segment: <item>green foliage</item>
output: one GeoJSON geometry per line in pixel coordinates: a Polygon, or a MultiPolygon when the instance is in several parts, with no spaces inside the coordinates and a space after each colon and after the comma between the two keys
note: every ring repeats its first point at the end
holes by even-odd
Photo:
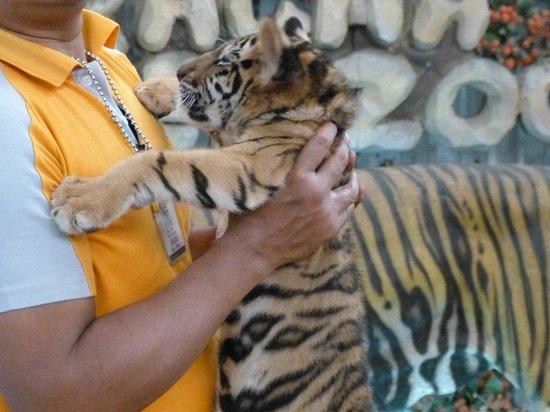
{"type": "Polygon", "coordinates": [[[521,10],[523,10],[527,11],[534,7],[534,0],[489,0],[489,4],[491,9],[495,10],[504,5],[512,5],[516,4],[521,14],[521,10]]]}
{"type": "Polygon", "coordinates": [[[416,412],[452,412],[457,410],[466,411],[477,411],[481,410],[496,411],[517,411],[522,410],[515,403],[513,397],[515,390],[509,382],[501,375],[495,371],[489,371],[477,379],[472,381],[452,394],[442,395],[430,395],[424,398],[412,407],[412,410],[416,412]]]}
{"type": "Polygon", "coordinates": [[[530,16],[532,13],[535,5],[533,0],[517,0],[517,3],[518,11],[521,15],[526,16],[530,16]]]}
{"type": "Polygon", "coordinates": [[[511,70],[520,69],[534,63],[541,57],[547,56],[550,43],[550,12],[547,8],[543,9],[538,1],[534,0],[489,0],[490,10],[490,23],[485,34],[476,49],[477,53],[483,57],[491,58],[496,60],[511,70]]]}

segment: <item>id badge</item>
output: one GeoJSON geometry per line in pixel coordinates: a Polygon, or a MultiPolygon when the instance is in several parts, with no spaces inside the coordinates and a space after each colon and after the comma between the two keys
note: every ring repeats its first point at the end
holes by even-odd
{"type": "Polygon", "coordinates": [[[175,208],[173,203],[168,201],[152,204],[155,221],[161,236],[166,254],[171,265],[174,265],[185,253],[187,249],[181,227],[177,218],[175,208]]]}

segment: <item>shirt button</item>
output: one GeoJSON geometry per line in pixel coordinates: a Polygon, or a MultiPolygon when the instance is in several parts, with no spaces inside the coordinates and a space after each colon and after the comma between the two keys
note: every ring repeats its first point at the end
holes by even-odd
{"type": "Polygon", "coordinates": [[[85,86],[89,87],[92,86],[93,82],[90,75],[85,75],[83,78],[83,82],[85,86]]]}

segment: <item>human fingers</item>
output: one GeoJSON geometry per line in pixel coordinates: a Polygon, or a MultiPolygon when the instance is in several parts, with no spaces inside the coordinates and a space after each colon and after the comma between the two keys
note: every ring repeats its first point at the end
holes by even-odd
{"type": "Polygon", "coordinates": [[[322,180],[327,188],[335,186],[340,180],[344,172],[348,166],[350,151],[345,141],[343,141],[337,148],[333,154],[325,160],[319,169],[317,174],[322,180]]]}
{"type": "Polygon", "coordinates": [[[332,191],[333,198],[335,203],[335,207],[338,212],[342,212],[344,210],[350,205],[355,205],[358,199],[359,195],[359,187],[358,180],[356,172],[351,172],[349,181],[346,184],[333,190],[332,191]]]}
{"type": "Polygon", "coordinates": [[[315,134],[306,144],[301,151],[297,159],[295,166],[295,170],[301,170],[309,172],[315,172],[328,153],[336,135],[337,131],[336,126],[332,123],[327,123],[320,128],[315,134]]]}
{"type": "Polygon", "coordinates": [[[349,150],[349,155],[348,162],[347,166],[345,170],[345,173],[349,173],[350,172],[354,169],[357,156],[355,152],[351,150],[349,150]]]}
{"type": "MultiPolygon", "coordinates": [[[[349,153],[349,157],[348,164],[345,170],[345,174],[350,172],[354,169],[357,155],[354,151],[350,149],[349,153]]],[[[348,146],[349,147],[351,139],[349,133],[345,132],[343,136],[343,140],[348,146]]]]}
{"type": "Polygon", "coordinates": [[[357,199],[355,203],[355,207],[359,206],[363,200],[366,194],[366,189],[364,186],[360,185],[359,187],[359,191],[357,199]]]}

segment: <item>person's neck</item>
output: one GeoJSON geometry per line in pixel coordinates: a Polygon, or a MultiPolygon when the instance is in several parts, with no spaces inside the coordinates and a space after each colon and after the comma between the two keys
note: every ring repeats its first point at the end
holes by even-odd
{"type": "Polygon", "coordinates": [[[82,30],[82,18],[81,13],[86,1],[60,1],[55,4],[49,2],[45,5],[33,5],[33,11],[21,7],[21,2],[14,0],[7,0],[0,11],[0,27],[32,42],[43,45],[68,55],[85,59],[85,48],[82,30]]]}

